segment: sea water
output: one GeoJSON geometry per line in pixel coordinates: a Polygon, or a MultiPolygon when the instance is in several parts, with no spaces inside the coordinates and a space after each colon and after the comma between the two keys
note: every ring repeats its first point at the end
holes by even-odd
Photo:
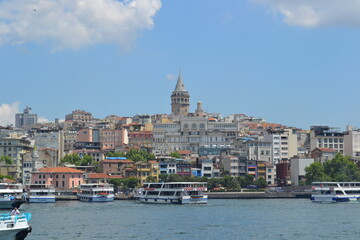
{"type": "Polygon", "coordinates": [[[313,203],[308,199],[272,199],[246,200],[242,199],[230,200],[217,200],[209,199],[207,205],[162,205],[138,203],[134,201],[116,201],[109,203],[91,203],[76,201],[59,201],[55,203],[41,204],[23,204],[20,211],[32,213],[31,225],[33,230],[25,240],[74,239],[161,239],[272,239],[276,240],[287,239],[358,239],[360,235],[360,204],[348,204],[344,203],[332,204],[323,204],[313,203]]]}

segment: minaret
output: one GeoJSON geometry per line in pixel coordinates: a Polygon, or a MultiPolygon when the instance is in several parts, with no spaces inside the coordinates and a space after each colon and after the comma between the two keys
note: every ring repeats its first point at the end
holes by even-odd
{"type": "Polygon", "coordinates": [[[177,83],[174,91],[172,92],[171,99],[172,114],[174,115],[181,116],[186,116],[189,114],[190,100],[190,96],[183,83],[182,77],[180,71],[177,83]]]}

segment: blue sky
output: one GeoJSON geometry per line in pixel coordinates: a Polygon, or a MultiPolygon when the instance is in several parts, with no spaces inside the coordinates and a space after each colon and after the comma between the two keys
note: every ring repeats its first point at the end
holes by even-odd
{"type": "Polygon", "coordinates": [[[65,115],[76,109],[81,109],[91,112],[95,117],[102,118],[108,115],[131,116],[138,114],[170,113],[170,99],[180,68],[185,85],[191,96],[191,112],[195,109],[197,101],[201,100],[206,111],[220,113],[224,116],[239,113],[262,117],[268,121],[305,129],[318,124],[344,128],[348,124],[360,127],[360,112],[356,110],[360,102],[358,95],[360,61],[360,2],[356,0],[301,0],[129,0],[125,1],[107,0],[88,0],[85,5],[79,0],[46,1],[38,0],[0,0],[0,74],[1,84],[0,107],[0,125],[14,123],[14,114],[29,106],[44,120],[64,119],[65,115]]]}

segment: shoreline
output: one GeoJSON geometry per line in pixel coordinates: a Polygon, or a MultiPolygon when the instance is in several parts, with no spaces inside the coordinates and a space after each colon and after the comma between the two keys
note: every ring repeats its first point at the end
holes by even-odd
{"type": "MultiPolygon", "coordinates": [[[[307,192],[209,192],[205,194],[208,195],[208,199],[291,199],[306,198],[310,199],[311,195],[311,193],[307,192]]],[[[56,196],[56,201],[74,201],[74,200],[78,201],[78,197],[76,196],[56,196]]],[[[113,199],[116,200],[134,200],[130,197],[121,197],[117,196],[113,199]]]]}

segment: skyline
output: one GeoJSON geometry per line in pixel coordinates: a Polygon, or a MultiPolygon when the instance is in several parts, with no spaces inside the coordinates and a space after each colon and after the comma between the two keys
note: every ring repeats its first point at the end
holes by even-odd
{"type": "Polygon", "coordinates": [[[230,114],[244,113],[250,116],[261,117],[270,122],[307,129],[312,125],[327,125],[344,129],[347,124],[360,127],[360,114],[353,109],[360,101],[356,96],[358,86],[359,45],[360,5],[354,0],[344,3],[338,0],[317,1],[259,0],[236,1],[202,0],[175,0],[171,1],[149,0],[126,1],[106,0],[90,0],[85,6],[80,0],[40,1],[13,0],[0,2],[0,77],[3,89],[0,99],[0,126],[14,122],[16,113],[28,106],[42,119],[52,121],[56,118],[62,119],[76,109],[82,109],[92,113],[94,117],[101,118],[111,114],[126,116],[141,114],[171,113],[170,96],[175,87],[180,69],[185,86],[191,97],[190,111],[194,112],[197,101],[202,101],[205,112],[216,112],[226,116],[230,114]]]}

